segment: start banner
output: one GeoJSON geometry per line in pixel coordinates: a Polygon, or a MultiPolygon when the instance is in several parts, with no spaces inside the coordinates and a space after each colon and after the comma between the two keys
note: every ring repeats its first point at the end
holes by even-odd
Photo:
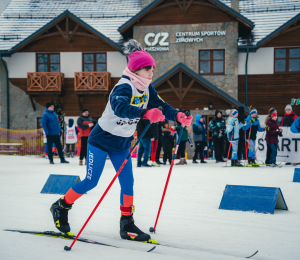
{"type": "MultiPolygon", "coordinates": [[[[282,133],[282,137],[277,136],[279,141],[278,145],[277,162],[282,162],[299,163],[300,161],[300,134],[296,134],[291,132],[289,127],[279,127],[283,129],[282,133]]],[[[262,132],[258,132],[257,134],[256,145],[257,152],[256,153],[256,160],[261,161],[265,162],[266,158],[267,147],[266,142],[266,133],[262,132]]]]}

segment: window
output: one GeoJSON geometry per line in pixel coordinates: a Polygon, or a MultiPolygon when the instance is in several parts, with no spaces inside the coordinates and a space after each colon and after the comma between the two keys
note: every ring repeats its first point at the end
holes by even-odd
{"type": "Polygon", "coordinates": [[[300,48],[283,48],[279,49],[275,49],[274,58],[275,56],[274,67],[274,72],[277,73],[299,73],[300,71],[300,48]]]}
{"type": "Polygon", "coordinates": [[[60,54],[37,54],[36,61],[37,59],[37,72],[60,72],[60,54]]]}
{"type": "Polygon", "coordinates": [[[107,70],[106,61],[106,53],[83,53],[83,71],[87,72],[100,71],[105,71],[107,70]]]}
{"type": "Polygon", "coordinates": [[[199,74],[224,74],[225,72],[225,59],[224,50],[200,50],[199,55],[199,74]]]}

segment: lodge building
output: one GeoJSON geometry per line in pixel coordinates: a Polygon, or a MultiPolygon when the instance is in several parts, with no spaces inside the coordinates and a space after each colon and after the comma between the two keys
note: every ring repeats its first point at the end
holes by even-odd
{"type": "MultiPolygon", "coordinates": [[[[84,1],[56,0],[12,0],[0,16],[0,83],[1,89],[0,110],[1,116],[0,127],[15,129],[36,129],[44,112],[46,102],[53,100],[59,104],[66,118],[80,116],[82,107],[87,107],[94,118],[101,116],[107,102],[110,91],[120,78],[127,63],[126,57],[122,56],[121,40],[133,38],[139,41],[142,45],[156,60],[156,68],[153,84],[163,100],[178,108],[188,109],[206,116],[207,123],[217,109],[223,111],[243,105],[248,112],[250,106],[257,108],[260,115],[267,114],[270,107],[276,107],[279,115],[283,115],[285,106],[294,98],[300,98],[300,0],[290,0],[286,1],[276,0],[272,1],[262,0],[245,1],[239,0],[145,0],[102,1],[98,0],[84,1]]],[[[293,105],[296,114],[300,115],[300,106],[293,105]]]]}

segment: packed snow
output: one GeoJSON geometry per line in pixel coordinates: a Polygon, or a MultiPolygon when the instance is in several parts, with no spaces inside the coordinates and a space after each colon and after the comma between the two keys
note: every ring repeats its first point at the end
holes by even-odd
{"type": "MultiPolygon", "coordinates": [[[[56,231],[49,208],[61,196],[40,193],[50,174],[77,175],[83,180],[85,176],[85,166],[78,166],[78,157],[69,159],[69,165],[59,163],[59,159],[55,159],[55,165],[50,165],[48,160],[32,156],[15,156],[0,156],[1,165],[0,172],[0,260],[70,259],[74,260],[85,259],[191,259],[220,260],[243,259],[259,251],[252,259],[299,259],[300,253],[300,205],[300,183],[293,183],[294,166],[271,168],[263,166],[259,168],[230,168],[211,160],[206,164],[194,164],[189,160],[186,166],[174,166],[169,185],[157,227],[157,231],[152,238],[167,246],[157,246],[153,252],[147,252],[153,245],[121,240],[119,236],[119,221],[120,217],[119,202],[120,187],[117,180],[84,230],[81,237],[121,247],[116,248],[76,242],[71,251],[65,251],[64,246],[70,246],[71,240],[62,239],[3,231],[3,229],[14,229],[34,231],[56,231]],[[274,215],[249,212],[222,210],[218,209],[226,184],[255,186],[280,187],[289,210],[275,210],[274,215]]],[[[134,215],[136,225],[146,233],[154,224],[170,165],[148,168],[137,168],[135,159],[133,159],[135,183],[134,187],[135,193],[134,203],[137,209],[134,215]]],[[[69,213],[69,222],[74,233],[78,233],[81,228],[115,174],[112,164],[108,159],[105,168],[97,187],[86,194],[75,203],[69,213]]]]}

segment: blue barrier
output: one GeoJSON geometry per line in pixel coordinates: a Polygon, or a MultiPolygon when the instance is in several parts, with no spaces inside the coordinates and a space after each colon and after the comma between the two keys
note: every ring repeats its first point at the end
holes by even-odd
{"type": "Polygon", "coordinates": [[[300,182],[300,168],[295,168],[294,173],[293,182],[300,182]]]}
{"type": "Polygon", "coordinates": [[[76,183],[81,181],[79,176],[69,175],[59,175],[51,174],[48,178],[41,192],[41,193],[52,194],[58,194],[65,195],[68,190],[76,183]]]}
{"type": "Polygon", "coordinates": [[[270,187],[247,186],[233,185],[226,185],[226,187],[220,204],[219,209],[231,210],[246,211],[252,211],[260,213],[267,213],[274,214],[274,209],[278,209],[289,210],[285,202],[280,188],[270,187]]]}

